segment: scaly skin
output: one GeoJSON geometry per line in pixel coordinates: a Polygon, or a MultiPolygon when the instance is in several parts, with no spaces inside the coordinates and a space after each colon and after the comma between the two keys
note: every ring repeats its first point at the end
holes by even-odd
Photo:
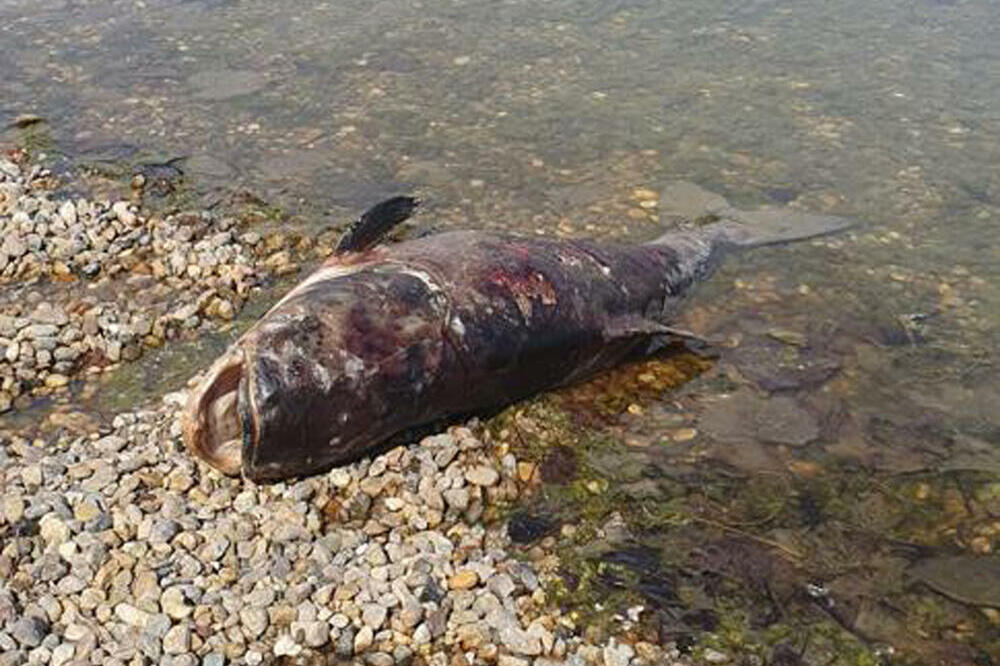
{"type": "MultiPolygon", "coordinates": [[[[338,254],[289,293],[215,363],[191,397],[184,416],[186,442],[191,452],[224,472],[257,480],[274,480],[314,473],[376,451],[400,436],[449,418],[498,408],[539,391],[578,381],[651,349],[660,337],[671,334],[670,322],[690,286],[710,275],[726,249],[788,242],[843,230],[852,223],[842,218],[775,211],[742,212],[727,207],[718,222],[687,232],[670,233],[645,246],[521,237],[472,231],[447,233],[386,247],[338,254]]],[[[413,208],[414,201],[402,197],[368,215],[379,224],[413,208]]]]}
{"type": "Polygon", "coordinates": [[[654,337],[662,336],[688,286],[708,272],[712,254],[710,243],[694,241],[636,246],[528,238],[477,232],[453,232],[355,254],[334,257],[286,296],[220,359],[191,399],[186,416],[186,437],[190,450],[226,473],[266,481],[310,474],[370,453],[394,435],[451,417],[496,408],[543,390],[583,379],[646,350],[654,337]],[[238,427],[234,423],[234,378],[238,376],[238,427]],[[242,427],[242,442],[232,436],[242,427]]]}

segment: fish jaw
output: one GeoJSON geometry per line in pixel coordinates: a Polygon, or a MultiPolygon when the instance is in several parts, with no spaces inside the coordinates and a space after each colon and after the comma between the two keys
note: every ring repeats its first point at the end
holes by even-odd
{"type": "Polygon", "coordinates": [[[231,476],[239,476],[242,470],[243,458],[244,431],[246,414],[241,414],[240,387],[245,363],[243,351],[239,346],[234,346],[211,366],[207,375],[191,394],[182,414],[183,435],[186,447],[190,453],[224,474],[231,476]]]}

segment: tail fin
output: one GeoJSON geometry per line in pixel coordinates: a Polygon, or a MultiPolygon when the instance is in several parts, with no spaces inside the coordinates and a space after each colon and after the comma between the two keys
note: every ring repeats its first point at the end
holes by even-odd
{"type": "Polygon", "coordinates": [[[660,206],[661,214],[668,218],[690,221],[710,219],[710,223],[699,226],[684,225],[683,230],[672,231],[655,240],[654,244],[670,243],[680,238],[695,239],[725,248],[750,248],[799,241],[840,232],[855,225],[857,221],[847,218],[806,213],[787,208],[772,208],[753,211],[745,211],[734,208],[721,196],[707,191],[694,184],[682,180],[666,184],[661,193],[660,206]]]}
{"type": "Polygon", "coordinates": [[[730,209],[723,214],[725,218],[702,229],[721,243],[739,248],[749,248],[793,242],[834,234],[847,230],[857,224],[855,220],[843,217],[805,213],[787,209],[769,209],[753,211],[742,211],[730,209]]]}

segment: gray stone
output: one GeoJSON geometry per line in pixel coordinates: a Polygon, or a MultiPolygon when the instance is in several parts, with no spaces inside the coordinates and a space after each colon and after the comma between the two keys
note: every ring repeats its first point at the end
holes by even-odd
{"type": "Polygon", "coordinates": [[[33,339],[46,338],[53,338],[58,335],[59,331],[58,325],[50,324],[31,324],[25,330],[25,335],[29,338],[33,339]]]}
{"type": "Polygon", "coordinates": [[[335,652],[337,656],[343,659],[350,659],[354,654],[355,631],[353,627],[347,625],[341,632],[337,640],[335,647],[335,652]]]}
{"type": "Polygon", "coordinates": [[[259,587],[247,596],[246,601],[252,606],[258,608],[265,608],[271,606],[275,600],[275,591],[269,587],[259,587]]]}
{"type": "Polygon", "coordinates": [[[63,326],[68,323],[69,318],[64,309],[60,306],[51,304],[47,302],[41,302],[30,316],[30,318],[35,324],[48,325],[53,325],[59,327],[63,326]]]}
{"type": "Polygon", "coordinates": [[[68,643],[61,643],[52,650],[51,656],[49,662],[50,666],[62,666],[71,660],[72,660],[75,654],[75,645],[68,643]]]}
{"type": "Polygon", "coordinates": [[[225,655],[217,652],[212,652],[203,657],[201,666],[225,666],[225,655]]]}
{"type": "Polygon", "coordinates": [[[0,337],[5,337],[9,338],[14,336],[18,329],[15,324],[16,320],[13,316],[0,314],[0,337]]]}
{"type": "Polygon", "coordinates": [[[431,639],[431,633],[426,622],[424,622],[417,627],[412,636],[413,644],[418,646],[430,643],[431,639]]]}
{"type": "Polygon", "coordinates": [[[362,614],[362,620],[366,626],[374,630],[380,629],[384,623],[387,615],[386,608],[378,604],[366,604],[363,609],[362,614]]]}
{"type": "Polygon", "coordinates": [[[314,648],[320,647],[326,644],[330,638],[330,627],[326,622],[318,621],[307,621],[301,623],[302,633],[302,641],[306,646],[314,648]]]}
{"type": "Polygon", "coordinates": [[[413,661],[413,651],[408,647],[404,645],[397,645],[393,651],[393,656],[396,666],[410,666],[413,661]]]}
{"type": "Polygon", "coordinates": [[[512,652],[519,655],[534,656],[541,654],[542,650],[541,642],[539,638],[531,635],[522,629],[516,617],[506,609],[502,609],[490,614],[486,621],[494,628],[501,643],[512,652]]]}
{"type": "Polygon", "coordinates": [[[149,537],[150,543],[167,543],[175,537],[180,531],[180,527],[174,520],[156,520],[152,526],[149,537]]]}
{"type": "Polygon", "coordinates": [[[35,616],[28,616],[15,621],[10,629],[10,633],[18,643],[25,647],[31,648],[38,647],[48,633],[49,629],[49,624],[45,619],[35,616]]]}
{"type": "Polygon", "coordinates": [[[367,655],[365,661],[368,666],[394,666],[395,661],[392,655],[384,652],[375,652],[367,655]]]}
{"type": "Polygon", "coordinates": [[[514,592],[516,587],[513,581],[509,575],[505,573],[500,573],[491,576],[487,582],[487,588],[494,594],[501,599],[509,598],[514,592]]]}
{"type": "Polygon", "coordinates": [[[442,493],[445,500],[450,507],[458,511],[464,511],[468,508],[469,502],[469,489],[464,488],[449,489],[442,493]]]}
{"type": "Polygon", "coordinates": [[[148,635],[156,639],[162,640],[171,628],[172,624],[170,618],[164,614],[160,613],[155,613],[150,615],[148,622],[143,630],[144,634],[148,635]]]}
{"type": "Polygon", "coordinates": [[[126,443],[125,439],[116,435],[109,435],[99,439],[95,444],[96,446],[101,452],[110,454],[119,452],[125,447],[126,443]]]}
{"type": "Polygon", "coordinates": [[[9,235],[0,247],[0,252],[11,258],[16,259],[24,255],[27,251],[27,247],[24,241],[19,237],[15,235],[9,235]]]}

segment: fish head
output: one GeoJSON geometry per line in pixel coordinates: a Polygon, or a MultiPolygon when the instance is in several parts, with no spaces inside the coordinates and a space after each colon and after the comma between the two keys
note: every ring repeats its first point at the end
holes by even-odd
{"type": "Polygon", "coordinates": [[[227,475],[241,475],[256,480],[278,479],[311,473],[348,457],[353,444],[371,424],[364,418],[370,407],[364,405],[363,362],[345,351],[342,344],[328,344],[326,339],[337,326],[326,326],[315,313],[299,312],[270,318],[244,336],[210,367],[209,371],[190,396],[183,416],[186,445],[191,453],[227,475]]]}
{"type": "Polygon", "coordinates": [[[261,482],[316,473],[362,456],[390,437],[423,421],[435,403],[431,397],[443,358],[449,358],[444,336],[446,308],[432,278],[419,271],[390,268],[349,274],[340,271],[321,280],[331,269],[320,269],[275,306],[210,367],[206,375],[190,395],[183,417],[185,441],[190,453],[223,472],[261,482]]]}

